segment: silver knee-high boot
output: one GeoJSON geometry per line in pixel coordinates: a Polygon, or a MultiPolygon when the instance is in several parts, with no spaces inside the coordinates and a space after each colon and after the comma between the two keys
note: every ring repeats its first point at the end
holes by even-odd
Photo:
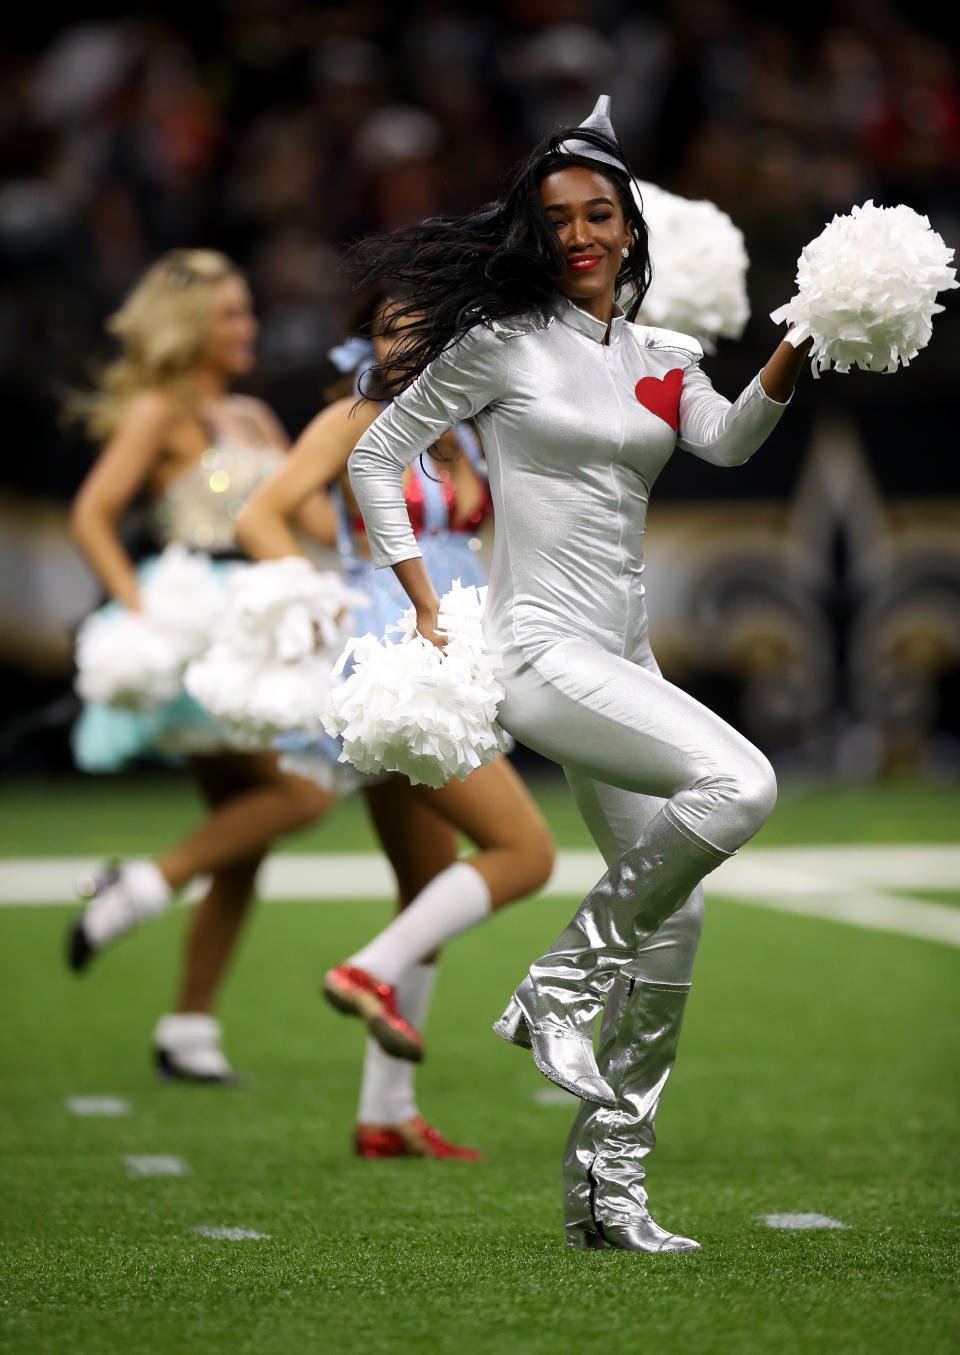
{"type": "Polygon", "coordinates": [[[650,821],[637,845],[618,858],[584,900],[571,922],[551,948],[532,965],[494,1029],[505,1040],[531,1050],[537,1067],[547,1078],[587,1101],[610,1107],[617,1106],[614,1090],[599,1071],[593,1049],[593,1024],[620,969],[634,957],[638,949],[686,899],[701,879],[727,858],[727,854],[694,837],[663,810],[650,821]]]}
{"type": "Polygon", "coordinates": [[[674,1063],[682,1020],[690,985],[631,979],[622,974],[614,983],[605,1009],[598,1059],[599,1069],[618,1094],[616,1109],[581,1104],[567,1140],[563,1164],[564,1219],[567,1245],[580,1249],[612,1248],[648,1252],[699,1251],[698,1242],[665,1230],[650,1216],[647,1206],[644,1160],[655,1147],[654,1119],[662,1091],[674,1063]]]}

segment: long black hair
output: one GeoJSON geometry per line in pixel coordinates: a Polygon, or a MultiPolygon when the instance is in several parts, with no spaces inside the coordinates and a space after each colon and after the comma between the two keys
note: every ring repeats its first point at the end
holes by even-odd
{"type": "Polygon", "coordinates": [[[367,377],[379,396],[398,393],[451,343],[460,340],[474,325],[530,316],[543,322],[555,306],[565,258],[538,191],[543,178],[558,170],[581,166],[602,174],[613,186],[632,236],[616,279],[617,295],[626,290],[632,295],[625,314],[634,320],[651,280],[647,230],[628,172],[585,156],[565,152],[564,142],[580,141],[625,161],[618,141],[590,128],[567,128],[546,139],[516,171],[504,197],[465,216],[432,218],[421,224],[359,241],[348,253],[348,269],[356,285],[370,288],[385,283],[397,300],[393,310],[394,322],[409,318],[413,323],[387,365],[370,368],[367,377]]]}

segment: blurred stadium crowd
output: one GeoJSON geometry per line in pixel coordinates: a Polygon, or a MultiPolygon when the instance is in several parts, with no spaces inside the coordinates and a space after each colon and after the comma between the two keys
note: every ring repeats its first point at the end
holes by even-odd
{"type": "MultiPolygon", "coordinates": [[[[494,197],[508,167],[547,131],[581,120],[601,90],[613,94],[616,124],[639,175],[687,196],[710,198],[730,213],[747,238],[753,317],[743,344],[718,353],[708,370],[728,395],[753,374],[775,337],[767,312],[789,297],[798,250],[833,214],[869,197],[926,211],[949,245],[960,239],[960,92],[951,24],[881,0],[846,0],[780,17],[763,4],[686,0],[649,5],[608,0],[515,0],[483,6],[462,2],[310,4],[303,0],[231,0],[227,3],[89,10],[50,35],[39,12],[7,20],[0,46],[0,396],[6,432],[0,467],[6,518],[24,523],[24,504],[66,500],[84,473],[94,450],[57,424],[57,391],[82,381],[104,346],[102,322],[150,259],[175,244],[208,244],[226,250],[249,271],[263,325],[256,385],[295,435],[320,404],[327,349],[340,337],[350,302],[337,266],[344,244],[358,236],[494,197]]],[[[960,641],[945,619],[960,595],[956,498],[960,477],[944,451],[958,424],[956,306],[952,306],[916,368],[895,377],[826,378],[814,401],[806,384],[778,456],[731,476],[671,465],[657,500],[709,500],[717,549],[681,596],[689,559],[690,519],[664,520],[662,583],[651,561],[664,603],[662,632],[668,666],[735,684],[753,736],[777,747],[834,747],[840,707],[851,729],[872,721],[907,729],[908,760],[950,724],[944,694],[960,668],[960,641]],[[922,584],[922,637],[895,635],[878,658],[878,620],[856,655],[850,650],[866,605],[904,575],[896,506],[902,502],[922,584]],[[773,569],[783,586],[749,602],[753,639],[724,655],[708,624],[716,613],[730,649],[730,607],[773,569]],[[861,671],[868,687],[885,663],[897,693],[850,695],[861,671]],[[715,514],[748,499],[758,520],[735,513],[725,537],[715,514]],[[932,527],[916,504],[936,506],[936,561],[928,561],[932,527]],[[724,584],[733,541],[744,562],[724,584]],[[711,581],[715,613],[702,602],[704,577],[711,581]],[[744,532],[757,544],[743,557],[744,532]]],[[[0,597],[0,630],[16,652],[4,667],[6,706],[31,710],[69,677],[64,648],[26,640],[19,582],[0,597]]],[[[858,756],[882,765],[894,756],[888,747],[858,756]]]]}

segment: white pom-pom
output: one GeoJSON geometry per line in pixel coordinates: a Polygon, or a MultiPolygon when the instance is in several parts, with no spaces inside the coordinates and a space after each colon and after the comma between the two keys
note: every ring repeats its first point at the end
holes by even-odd
{"type": "Polygon", "coordinates": [[[894,372],[901,363],[905,366],[930,342],[933,316],[944,309],[936,301],[937,293],[957,287],[956,270],[949,266],[954,253],[930,226],[929,219],[903,204],[890,208],[876,207],[871,199],[845,216],[836,215],[819,236],[802,250],[796,278],[798,291],[791,301],[771,313],[771,319],[795,326],[786,337],[796,347],[812,336],[811,362],[815,376],[832,366],[845,373],[855,366],[867,371],[894,372]]]}
{"type": "Polygon", "coordinates": [[[180,647],[141,613],[122,610],[105,614],[99,611],[86,619],[79,629],[76,642],[77,692],[83,699],[131,709],[145,709],[172,699],[179,693],[184,666],[180,647]]]}
{"type": "MultiPolygon", "coordinates": [[[[743,236],[729,216],[709,200],[688,200],[648,182],[634,181],[633,190],[647,225],[653,276],[651,286],[643,300],[639,321],[696,336],[706,351],[714,351],[717,338],[740,338],[750,313],[745,281],[749,263],[743,236]]],[[[628,305],[631,297],[621,295],[621,304],[628,305]]]]}
{"type": "Polygon", "coordinates": [[[141,611],[132,613],[113,604],[87,618],[78,630],[76,650],[77,691],[84,699],[132,709],[147,709],[174,698],[178,694],[186,664],[204,649],[223,606],[224,584],[214,573],[208,556],[190,554],[180,545],[171,545],[165,549],[145,578],[140,590],[141,611]]]}
{"type": "Polygon", "coordinates": [[[190,694],[222,724],[239,747],[265,746],[278,734],[293,730],[314,735],[321,730],[320,713],[328,692],[336,659],[351,630],[350,609],[367,601],[364,596],[346,586],[339,574],[318,571],[304,558],[290,558],[243,567],[234,574],[211,647],[186,670],[185,684],[190,694]]]}
{"type": "Polygon", "coordinates": [[[345,681],[331,690],[324,726],[329,735],[342,737],[343,751],[340,758],[365,773],[399,772],[415,784],[439,787],[454,777],[461,779],[480,766],[487,765],[508,746],[506,738],[495,717],[504,692],[497,678],[497,657],[484,648],[481,621],[486,588],[462,587],[458,579],[440,602],[438,629],[450,637],[443,652],[416,633],[415,609],[405,612],[398,625],[387,630],[402,636],[398,643],[368,635],[351,641],[340,660],[340,668],[352,660],[353,671],[345,681]]]}
{"type": "Polygon", "coordinates": [[[212,630],[223,609],[225,581],[223,575],[217,575],[207,555],[188,552],[181,544],[173,543],[165,548],[141,586],[141,607],[156,627],[178,645],[185,663],[203,651],[209,642],[212,630]]]}

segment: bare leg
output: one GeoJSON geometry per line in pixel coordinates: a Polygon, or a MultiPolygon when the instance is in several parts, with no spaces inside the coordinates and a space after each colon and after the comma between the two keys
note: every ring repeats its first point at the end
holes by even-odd
{"type": "Polygon", "coordinates": [[[519,775],[505,758],[498,757],[492,764],[473,772],[465,781],[452,780],[438,790],[418,785],[412,793],[437,815],[474,842],[479,850],[469,858],[469,864],[483,879],[489,891],[491,908],[495,910],[528,894],[545,883],[552,871],[555,855],[553,843],[546,824],[519,775]]]}
{"type": "Polygon", "coordinates": [[[222,978],[234,953],[239,936],[253,899],[257,871],[264,857],[260,854],[216,872],[206,893],[193,911],[186,935],[183,966],[176,1012],[210,1012],[222,978]]]}
{"type": "MultiPolygon", "coordinates": [[[[290,789],[289,804],[305,809],[314,799],[311,785],[287,787],[281,783],[294,779],[279,773],[273,756],[226,756],[194,759],[192,769],[213,815],[187,842],[193,845],[198,870],[212,875],[208,891],[195,909],[187,927],[178,1000],[174,1012],[161,1017],[154,1034],[155,1058],[163,1077],[229,1084],[236,1079],[220,1048],[220,1026],[211,1013],[253,900],[257,872],[271,843],[265,837],[267,823],[279,821],[270,817],[253,829],[250,817],[270,799],[273,806],[290,789]]],[[[174,851],[183,854],[183,845],[174,851]]]]}
{"type": "Polygon", "coordinates": [[[446,824],[470,837],[479,849],[468,861],[456,861],[438,872],[391,924],[342,965],[328,972],[324,993],[338,1010],[363,1017],[375,1039],[391,1056],[418,1061],[422,1056],[422,1042],[416,1028],[395,1010],[393,988],[410,968],[436,952],[437,947],[487,918],[491,911],[533,891],[548,879],[555,851],[546,826],[517,772],[502,758],[470,775],[465,782],[452,781],[439,790],[417,786],[409,794],[446,824]]]}
{"type": "Polygon", "coordinates": [[[224,777],[235,790],[217,801],[213,814],[184,840],[158,858],[156,864],[171,887],[178,889],[198,875],[212,873],[265,852],[274,838],[303,827],[325,813],[334,804],[334,797],[313,782],[280,771],[277,755],[270,753],[228,754],[193,761],[194,770],[202,777],[201,765],[215,764],[218,785],[224,777]]]}
{"type": "Polygon", "coordinates": [[[364,794],[372,825],[395,874],[398,885],[398,912],[403,910],[434,877],[458,859],[458,846],[456,830],[421,800],[405,778],[397,776],[366,788],[364,794]]]}
{"type": "Polygon", "coordinates": [[[83,914],[72,923],[67,940],[67,963],[77,972],[84,970],[97,950],[167,908],[173,891],[200,874],[213,876],[209,892],[196,911],[189,931],[186,975],[181,991],[179,1011],[207,1012],[231,953],[252,893],[257,868],[274,837],[307,824],[327,810],[335,798],[312,782],[279,771],[276,754],[232,754],[192,759],[192,769],[213,812],[198,829],[156,861],[130,861],[93,883],[83,914]]]}
{"type": "MultiPolygon", "coordinates": [[[[437,947],[485,919],[491,911],[531,892],[547,880],[554,860],[553,845],[541,816],[518,775],[503,758],[471,774],[464,782],[452,781],[439,789],[416,786],[409,792],[432,813],[473,840],[479,850],[466,861],[458,861],[440,872],[390,925],[347,961],[349,967],[392,986],[411,965],[435,951],[437,947]]],[[[401,1049],[389,1051],[405,1057],[401,1049]]]]}
{"type": "MultiPolygon", "coordinates": [[[[271,843],[251,842],[252,833],[246,839],[234,838],[231,859],[213,868],[210,886],[194,910],[187,933],[179,998],[177,1012],[209,1012],[234,950],[253,897],[257,873],[271,843]],[[238,855],[238,841],[255,848],[238,855]]],[[[296,780],[290,800],[305,807],[311,802],[310,790],[318,791],[317,804],[332,803],[332,798],[320,788],[278,771],[273,755],[229,756],[192,759],[192,769],[214,814],[186,843],[200,841],[200,848],[225,854],[230,830],[239,831],[240,821],[253,812],[251,806],[261,804],[263,795],[275,794],[276,781],[296,780]],[[215,835],[206,831],[215,824],[215,835]]],[[[186,844],[181,844],[173,853],[182,853],[186,844]]]]}
{"type": "MultiPolygon", "coordinates": [[[[182,1012],[210,1012],[221,979],[233,954],[240,931],[252,901],[257,871],[266,853],[260,852],[215,871],[206,894],[193,911],[187,931],[179,997],[175,1011],[182,1012]]],[[[216,810],[229,802],[236,789],[229,764],[223,767],[218,759],[195,759],[193,769],[204,795],[212,809],[216,810]]]]}

